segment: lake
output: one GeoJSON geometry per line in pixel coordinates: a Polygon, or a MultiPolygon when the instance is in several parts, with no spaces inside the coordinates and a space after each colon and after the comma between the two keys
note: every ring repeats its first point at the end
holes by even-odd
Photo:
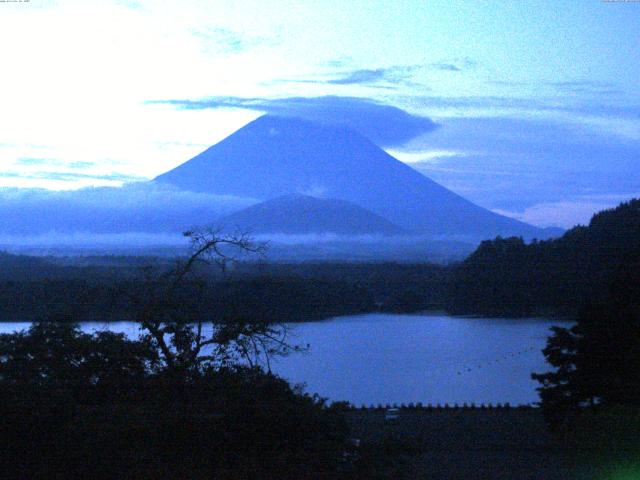
{"type": "MultiPolygon", "coordinates": [[[[438,314],[404,315],[380,313],[332,318],[321,322],[290,324],[294,341],[302,345],[310,344],[309,352],[275,360],[272,366],[275,372],[295,383],[305,383],[307,391],[335,400],[347,400],[355,404],[402,403],[499,403],[523,404],[537,402],[536,383],[530,379],[531,372],[542,372],[549,369],[542,353],[550,327],[562,323],[557,320],[535,318],[529,319],[497,319],[454,317],[438,314]]],[[[107,323],[83,323],[82,328],[87,331],[104,328],[136,335],[137,325],[127,322],[107,323]]],[[[27,322],[0,323],[0,334],[29,327],[27,322]]]]}

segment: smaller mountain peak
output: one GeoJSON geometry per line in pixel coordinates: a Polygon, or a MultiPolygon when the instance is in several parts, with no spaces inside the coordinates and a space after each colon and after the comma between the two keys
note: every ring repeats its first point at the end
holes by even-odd
{"type": "Polygon", "coordinates": [[[241,210],[222,219],[219,224],[227,227],[259,233],[302,234],[318,234],[329,233],[346,235],[377,234],[392,235],[402,233],[402,229],[370,211],[348,201],[335,199],[321,199],[302,194],[289,194],[268,200],[241,210]]]}

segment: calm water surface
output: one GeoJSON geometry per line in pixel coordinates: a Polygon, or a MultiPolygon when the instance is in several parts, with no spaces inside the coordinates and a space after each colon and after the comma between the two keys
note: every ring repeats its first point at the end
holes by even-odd
{"type": "MultiPolygon", "coordinates": [[[[305,383],[308,391],[335,400],[347,400],[356,404],[399,403],[417,402],[430,403],[487,403],[508,402],[512,404],[537,402],[536,383],[530,379],[531,372],[541,372],[549,369],[541,352],[551,326],[559,324],[559,320],[541,319],[493,319],[453,317],[442,315],[367,314],[356,316],[339,317],[320,322],[290,325],[295,343],[311,345],[309,352],[276,360],[272,367],[275,372],[295,383],[305,383]]],[[[87,331],[104,328],[136,335],[137,325],[127,322],[116,322],[107,325],[99,323],[83,323],[82,328],[87,331]]],[[[0,323],[0,333],[28,327],[28,322],[0,323]]]]}

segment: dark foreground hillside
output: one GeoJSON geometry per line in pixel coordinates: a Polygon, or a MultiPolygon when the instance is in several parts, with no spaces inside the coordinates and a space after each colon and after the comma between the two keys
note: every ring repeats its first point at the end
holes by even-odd
{"type": "Polygon", "coordinates": [[[497,479],[520,480],[584,480],[624,478],[640,478],[640,466],[637,462],[640,451],[635,432],[640,423],[640,418],[637,413],[621,411],[613,413],[587,414],[567,422],[567,428],[554,433],[549,430],[540,411],[534,408],[461,409],[402,409],[397,420],[385,420],[385,410],[357,410],[348,412],[346,416],[352,435],[361,440],[359,478],[410,480],[474,480],[497,479]]]}

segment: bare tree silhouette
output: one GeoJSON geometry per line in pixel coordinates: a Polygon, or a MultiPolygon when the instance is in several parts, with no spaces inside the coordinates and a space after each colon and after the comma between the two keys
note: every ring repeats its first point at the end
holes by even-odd
{"type": "Polygon", "coordinates": [[[210,285],[207,275],[208,269],[199,267],[216,265],[225,271],[229,264],[251,256],[265,256],[267,244],[254,242],[247,233],[224,234],[221,229],[199,228],[183,233],[190,241],[190,252],[186,258],[177,261],[175,267],[160,273],[147,268],[142,289],[130,295],[136,311],[135,318],[143,332],[142,338],[158,352],[160,361],[158,367],[172,372],[184,374],[196,374],[207,369],[237,365],[244,362],[249,366],[263,365],[271,371],[271,357],[287,355],[304,349],[289,341],[287,325],[263,321],[259,318],[228,318],[207,319],[207,312],[202,310],[200,302],[210,285]]]}

